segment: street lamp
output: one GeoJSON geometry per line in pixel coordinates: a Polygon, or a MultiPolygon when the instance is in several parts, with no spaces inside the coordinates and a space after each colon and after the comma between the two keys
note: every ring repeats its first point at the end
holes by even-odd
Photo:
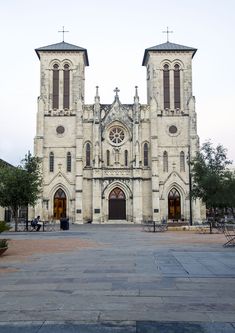
{"type": "Polygon", "coordinates": [[[189,223],[191,227],[192,225],[192,184],[191,167],[191,155],[190,146],[189,144],[188,151],[188,164],[189,168],[188,166],[189,178],[189,212],[190,214],[189,219],[189,223]]]}

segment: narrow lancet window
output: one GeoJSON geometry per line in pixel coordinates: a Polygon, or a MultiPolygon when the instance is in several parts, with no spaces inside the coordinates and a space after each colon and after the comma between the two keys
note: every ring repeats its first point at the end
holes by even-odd
{"type": "Polygon", "coordinates": [[[169,109],[170,107],[170,74],[169,67],[166,63],[164,66],[163,73],[163,78],[164,96],[164,109],[169,109]]]}
{"type": "Polygon", "coordinates": [[[148,166],[148,159],[149,159],[148,155],[149,153],[148,149],[148,145],[146,142],[144,145],[144,166],[148,166]]]}
{"type": "Polygon", "coordinates": [[[88,142],[86,145],[86,166],[91,166],[91,150],[90,145],[88,142]]]}
{"type": "Polygon", "coordinates": [[[106,160],[107,164],[106,162],[107,166],[110,166],[110,152],[108,149],[106,152],[106,160]]]}
{"type": "Polygon", "coordinates": [[[71,154],[69,151],[67,154],[67,172],[71,172],[71,154]]]}
{"type": "Polygon", "coordinates": [[[52,152],[50,152],[49,157],[49,170],[50,172],[54,172],[54,153],[52,152]]]}
{"type": "Polygon", "coordinates": [[[124,155],[125,162],[125,166],[128,166],[128,152],[126,149],[124,155]]]}
{"type": "Polygon", "coordinates": [[[165,151],[164,150],[163,157],[163,170],[164,172],[168,172],[168,153],[165,151]]]}
{"type": "Polygon", "coordinates": [[[180,108],[180,68],[178,64],[177,63],[174,67],[174,105],[175,109],[180,108]]]}
{"type": "Polygon", "coordinates": [[[69,109],[69,103],[70,105],[69,101],[70,85],[70,75],[69,66],[70,65],[66,64],[64,66],[64,72],[63,70],[64,75],[63,82],[63,108],[65,109],[69,109]]]}
{"type": "Polygon", "coordinates": [[[185,172],[185,155],[183,151],[181,151],[180,156],[180,170],[181,172],[185,172]]]}
{"type": "Polygon", "coordinates": [[[59,107],[59,68],[58,64],[54,64],[53,69],[53,90],[52,107],[54,109],[58,109],[59,107]]]}

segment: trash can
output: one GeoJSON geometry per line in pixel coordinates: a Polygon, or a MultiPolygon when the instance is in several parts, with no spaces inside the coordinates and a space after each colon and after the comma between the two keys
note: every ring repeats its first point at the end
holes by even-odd
{"type": "Polygon", "coordinates": [[[60,229],[63,230],[69,230],[69,219],[67,218],[62,218],[60,221],[60,229]]]}

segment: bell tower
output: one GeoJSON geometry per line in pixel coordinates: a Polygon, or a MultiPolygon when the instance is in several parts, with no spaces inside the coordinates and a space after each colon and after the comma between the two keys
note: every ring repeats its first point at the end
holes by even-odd
{"type": "MultiPolygon", "coordinates": [[[[184,218],[189,219],[190,215],[190,205],[189,198],[190,189],[189,172],[187,160],[190,152],[193,157],[198,149],[198,140],[196,122],[195,99],[192,93],[192,60],[197,50],[194,48],[169,42],[168,35],[170,32],[167,28],[167,42],[162,44],[147,48],[145,51],[142,65],[147,67],[147,102],[150,106],[150,110],[151,126],[150,130],[152,154],[152,196],[153,218],[158,220],[162,218],[175,219],[184,218]],[[177,205],[170,205],[171,193],[177,193],[178,197],[177,205]]],[[[198,214],[195,207],[194,218],[198,214]]]]}
{"type": "Polygon", "coordinates": [[[42,172],[44,183],[43,191],[41,201],[38,205],[38,215],[42,216],[46,219],[53,218],[59,219],[61,214],[59,211],[60,207],[56,202],[56,193],[63,193],[65,205],[64,210],[67,216],[75,216],[76,206],[75,207],[76,196],[79,196],[78,201],[81,206],[82,204],[80,192],[82,188],[82,182],[81,177],[76,177],[76,171],[80,176],[82,172],[82,145],[83,139],[82,116],[82,112],[84,104],[85,67],[89,65],[88,59],[87,50],[81,47],[67,43],[63,41],[62,42],[38,48],[35,50],[40,62],[40,95],[38,99],[37,126],[35,141],[34,146],[35,155],[42,158],[42,172]]]}

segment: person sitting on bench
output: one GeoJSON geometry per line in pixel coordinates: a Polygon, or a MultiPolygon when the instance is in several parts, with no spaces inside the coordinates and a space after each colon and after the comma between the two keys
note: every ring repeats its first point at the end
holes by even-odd
{"type": "Polygon", "coordinates": [[[32,225],[35,230],[36,227],[36,231],[39,231],[41,227],[40,216],[38,216],[32,221],[31,225],[32,225]]]}

